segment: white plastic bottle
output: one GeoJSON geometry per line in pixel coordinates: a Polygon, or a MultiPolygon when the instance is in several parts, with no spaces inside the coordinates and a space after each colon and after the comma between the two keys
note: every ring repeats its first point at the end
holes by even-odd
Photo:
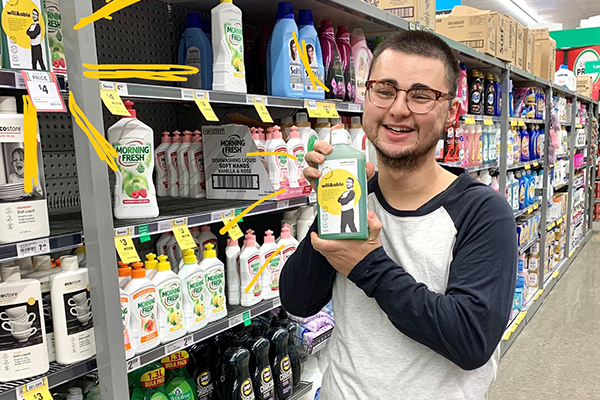
{"type": "MultiPolygon", "coordinates": [[[[289,226],[292,236],[296,236],[297,235],[297,231],[298,213],[299,209],[291,209],[293,210],[288,210],[283,212],[283,217],[281,222],[281,226],[284,227],[286,223],[289,226]]],[[[279,243],[280,238],[278,238],[276,242],[279,243]]]]}
{"type": "Polygon", "coordinates": [[[287,144],[287,153],[295,156],[298,160],[288,159],[289,171],[289,177],[290,187],[304,186],[306,183],[303,173],[304,165],[305,165],[304,158],[306,153],[303,141],[300,138],[300,134],[296,126],[292,126],[290,129],[289,138],[287,144]]]}
{"type": "Polygon", "coordinates": [[[239,264],[240,248],[237,240],[233,240],[229,238],[227,242],[226,255],[226,268],[227,272],[226,276],[227,288],[227,297],[230,305],[240,305],[240,275],[239,264]]]}
{"type": "MultiPolygon", "coordinates": [[[[307,153],[313,150],[314,144],[319,138],[316,131],[311,128],[311,125],[308,119],[308,113],[296,113],[296,125],[300,133],[300,137],[305,147],[305,152],[307,153]]],[[[303,166],[306,167],[306,161],[303,166]]]]}
{"type": "Polygon", "coordinates": [[[192,132],[187,130],[183,132],[183,137],[182,142],[178,150],[177,159],[179,171],[179,197],[189,198],[190,194],[190,160],[189,149],[192,143],[192,132]]]}
{"type": "Polygon", "coordinates": [[[131,274],[131,279],[122,290],[129,295],[131,301],[130,306],[130,310],[129,329],[132,346],[136,354],[139,354],[149,350],[159,345],[160,341],[157,328],[157,308],[158,296],[156,287],[146,276],[146,272],[141,262],[135,262],[131,274]]]}
{"type": "Polygon", "coordinates": [[[122,118],[108,129],[107,134],[108,139],[118,154],[117,161],[118,170],[115,174],[114,205],[114,216],[119,219],[156,218],[159,214],[155,188],[152,178],[154,167],[154,133],[152,128],[138,120],[131,100],[124,103],[132,116],[122,118]]]}
{"type": "Polygon", "coordinates": [[[146,272],[146,277],[150,280],[152,280],[154,276],[157,272],[158,262],[156,259],[156,255],[152,253],[148,253],[147,255],[146,253],[146,260],[144,264],[144,265],[146,272]]]}
{"type": "Polygon", "coordinates": [[[181,278],[171,270],[170,265],[165,255],[158,256],[158,270],[151,281],[156,287],[158,296],[157,297],[158,310],[157,319],[157,325],[160,342],[165,343],[178,339],[186,334],[182,308],[183,304],[182,285],[181,278]]]}
{"type": "MultiPolygon", "coordinates": [[[[263,154],[266,150],[263,140],[261,140],[260,134],[258,128],[251,128],[251,135],[253,139],[258,152],[263,154]]],[[[266,172],[268,169],[265,155],[260,155],[259,157],[263,166],[266,172]]]]}
{"type": "Polygon", "coordinates": [[[299,209],[299,213],[297,227],[297,236],[298,240],[303,240],[306,236],[310,229],[314,221],[316,214],[315,209],[311,204],[306,206],[301,206],[299,209]]]}
{"type": "Polygon", "coordinates": [[[61,257],[61,272],[50,277],[53,324],[56,348],[56,359],[59,364],[67,365],[81,361],[96,355],[93,324],[93,313],[90,296],[88,272],[87,268],[79,268],[76,256],[61,257]]]}
{"type": "Polygon", "coordinates": [[[0,345],[0,358],[2,362],[2,372],[0,376],[0,382],[6,382],[28,378],[47,372],[49,368],[47,352],[46,336],[40,286],[39,281],[32,279],[21,279],[18,265],[1,267],[0,297],[2,301],[0,308],[0,331],[4,337],[3,342],[7,341],[12,343],[8,346],[0,345]]]}
{"type": "Polygon", "coordinates": [[[176,238],[173,234],[167,244],[167,255],[171,264],[171,265],[176,266],[174,265],[179,265],[181,251],[177,242],[176,238]]]}
{"type": "Polygon", "coordinates": [[[223,318],[227,316],[226,297],[225,266],[217,257],[215,246],[209,242],[204,246],[203,258],[199,265],[199,269],[203,271],[205,278],[205,296],[209,323],[223,318]]]}
{"type": "Polygon", "coordinates": [[[167,155],[167,150],[171,144],[171,140],[170,133],[167,131],[162,132],[161,144],[154,150],[155,158],[156,187],[157,195],[163,197],[168,195],[168,178],[167,155]]]}
{"type": "Polygon", "coordinates": [[[211,243],[217,254],[218,254],[217,241],[216,236],[212,233],[209,225],[204,225],[200,227],[200,233],[198,236],[198,242],[200,251],[199,255],[202,254],[202,249],[205,249],[207,244],[211,243]]]}
{"type": "Polygon", "coordinates": [[[281,235],[277,243],[278,246],[284,245],[285,246],[282,252],[282,266],[287,261],[296,250],[299,244],[299,242],[292,236],[290,227],[288,224],[284,224],[281,230],[281,235]]]}
{"type": "Polygon", "coordinates": [[[130,330],[131,308],[131,298],[124,288],[131,279],[131,267],[121,264],[118,269],[120,293],[120,298],[123,332],[123,336],[126,359],[132,358],[135,354],[135,349],[133,346],[132,338],[130,330]]]}
{"type": "Polygon", "coordinates": [[[171,239],[173,235],[171,232],[164,232],[158,240],[156,244],[156,254],[159,255],[168,255],[168,244],[171,239]]]}
{"type": "Polygon", "coordinates": [[[366,157],[366,161],[369,162],[369,155],[368,146],[369,144],[368,139],[364,131],[362,126],[360,117],[352,117],[349,131],[351,138],[350,142],[352,147],[362,152],[366,157]]]}
{"type": "MultiPolygon", "coordinates": [[[[269,178],[274,190],[279,190],[281,186],[289,187],[289,160],[286,156],[268,155],[267,159],[269,178]]],[[[267,152],[272,152],[287,153],[288,149],[285,141],[283,141],[281,132],[279,126],[274,126],[272,132],[272,138],[269,142],[267,149],[267,152]]]]}
{"type": "Polygon", "coordinates": [[[246,234],[244,242],[244,247],[240,254],[240,272],[241,306],[248,307],[257,304],[262,300],[262,283],[259,277],[254,284],[246,294],[245,290],[250,284],[261,268],[260,255],[256,245],[255,239],[252,234],[246,234]]]}
{"type": "Polygon", "coordinates": [[[181,139],[179,131],[173,131],[172,143],[167,150],[168,181],[169,196],[174,197],[179,197],[179,173],[178,154],[178,150],[181,144],[181,139]]]}
{"type": "Polygon", "coordinates": [[[194,137],[193,142],[188,151],[191,159],[189,164],[190,174],[190,198],[206,198],[206,188],[205,177],[204,162],[203,141],[203,137],[199,131],[193,131],[194,137]]]}
{"type": "Polygon", "coordinates": [[[206,326],[208,322],[207,313],[207,308],[205,290],[205,277],[203,272],[199,266],[193,249],[188,249],[183,251],[184,266],[179,272],[179,276],[182,280],[183,292],[183,313],[185,320],[184,324],[186,327],[187,332],[193,332],[206,326]]]}
{"type": "Polygon", "coordinates": [[[282,265],[283,265],[281,252],[277,252],[278,246],[275,242],[275,238],[271,230],[266,230],[263,243],[259,250],[260,258],[260,266],[262,267],[268,258],[275,254],[259,278],[262,280],[263,294],[263,299],[269,299],[279,297],[279,278],[282,265]]]}
{"type": "Polygon", "coordinates": [[[232,0],[221,0],[220,4],[211,10],[211,26],[213,57],[213,90],[247,93],[245,76],[243,31],[242,18],[242,13],[239,8],[232,4],[232,0]]]}
{"type": "Polygon", "coordinates": [[[317,121],[315,126],[315,130],[318,136],[318,139],[321,140],[327,141],[329,144],[330,140],[330,137],[331,125],[327,118],[317,118],[317,121]]]}
{"type": "Polygon", "coordinates": [[[320,395],[323,374],[320,370],[319,365],[319,361],[315,355],[310,355],[304,365],[304,370],[302,374],[301,380],[307,382],[312,382],[312,387],[310,391],[299,399],[302,400],[312,400],[319,399],[320,395]]]}
{"type": "Polygon", "coordinates": [[[512,197],[511,195],[512,204],[511,205],[513,212],[519,211],[519,182],[516,178],[514,174],[515,173],[510,172],[509,174],[509,178],[511,182],[512,197]]]}

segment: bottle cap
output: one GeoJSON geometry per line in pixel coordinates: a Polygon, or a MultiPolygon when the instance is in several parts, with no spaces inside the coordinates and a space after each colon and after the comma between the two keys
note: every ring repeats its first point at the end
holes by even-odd
{"type": "Polygon", "coordinates": [[[314,22],[312,10],[308,9],[303,9],[298,11],[298,27],[299,27],[310,25],[314,25],[314,22]]]}
{"type": "Polygon", "coordinates": [[[238,241],[230,238],[228,238],[227,241],[227,247],[239,247],[238,241]]]}
{"type": "Polygon", "coordinates": [[[273,235],[273,231],[269,230],[268,229],[265,233],[264,239],[264,243],[273,243],[275,242],[275,238],[271,235],[273,235]]]}
{"type": "Polygon", "coordinates": [[[289,124],[293,123],[293,118],[291,117],[283,117],[281,120],[282,124],[284,123],[289,124]]]}
{"type": "Polygon", "coordinates": [[[158,262],[156,259],[156,255],[152,253],[147,253],[149,254],[146,254],[145,268],[148,270],[153,270],[157,268],[157,264],[158,262]]]}
{"type": "Polygon", "coordinates": [[[365,37],[363,29],[359,28],[355,28],[354,30],[353,28],[351,43],[353,45],[357,42],[363,40],[365,40],[365,37]]]}
{"type": "Polygon", "coordinates": [[[195,135],[194,138],[194,142],[202,142],[203,140],[202,133],[198,130],[196,130],[192,133],[195,135]]]}
{"type": "Polygon", "coordinates": [[[232,0],[220,0],[220,3],[232,3],[232,0]]]}
{"type": "Polygon", "coordinates": [[[334,125],[338,125],[338,124],[342,125],[343,128],[343,123],[341,118],[332,118],[331,120],[331,124],[334,125]]]}
{"type": "Polygon", "coordinates": [[[282,134],[279,126],[275,126],[273,127],[272,136],[273,134],[272,139],[282,139],[282,134]]]}
{"type": "Polygon", "coordinates": [[[276,17],[277,20],[284,19],[294,19],[294,17],[293,6],[291,2],[279,2],[276,17]]]}
{"type": "Polygon", "coordinates": [[[163,131],[162,134],[161,143],[171,143],[171,141],[170,132],[166,131],[163,131]]]}
{"type": "Polygon", "coordinates": [[[361,117],[357,116],[356,117],[352,117],[351,120],[351,125],[361,125],[361,117]]]}
{"type": "Polygon", "coordinates": [[[291,128],[291,130],[289,136],[290,139],[298,139],[300,138],[300,134],[297,127],[294,124],[291,128]]]}
{"type": "Polygon", "coordinates": [[[17,113],[17,105],[16,98],[12,96],[0,96],[0,113],[17,113]]]}
{"type": "Polygon", "coordinates": [[[186,264],[193,264],[197,262],[197,257],[196,259],[195,253],[193,249],[185,249],[187,250],[183,250],[183,256],[185,265],[186,264]]]}
{"type": "Polygon", "coordinates": [[[203,232],[210,232],[211,230],[209,225],[204,225],[200,227],[200,231],[203,232]]]}
{"type": "Polygon", "coordinates": [[[192,132],[188,130],[187,130],[183,132],[184,137],[183,138],[183,142],[186,143],[191,143],[192,141],[192,132]]]}
{"type": "Polygon", "coordinates": [[[205,243],[205,248],[203,254],[205,259],[208,258],[216,258],[216,250],[214,250],[214,246],[215,247],[213,243],[207,243],[206,245],[205,243]]]}
{"type": "Polygon", "coordinates": [[[2,279],[3,282],[14,281],[19,280],[21,279],[19,266],[14,265],[12,266],[5,266],[0,269],[0,275],[2,279]]]}
{"type": "Polygon", "coordinates": [[[259,140],[264,141],[265,139],[264,129],[260,127],[259,126],[258,131],[259,140]]]}
{"type": "Polygon", "coordinates": [[[61,269],[64,271],[74,271],[78,269],[78,261],[77,256],[65,256],[61,257],[61,269]]]}
{"type": "Polygon", "coordinates": [[[78,387],[75,386],[68,389],[68,391],[67,400],[83,400],[82,388],[78,387]]]}
{"type": "Polygon", "coordinates": [[[138,279],[145,278],[146,276],[146,271],[143,267],[143,263],[141,262],[136,262],[132,264],[131,278],[134,279],[138,279]]]}
{"type": "Polygon", "coordinates": [[[337,37],[346,36],[350,37],[349,36],[348,27],[344,25],[339,25],[337,28],[337,37]]]}
{"type": "Polygon", "coordinates": [[[337,124],[339,125],[334,125],[331,129],[331,145],[346,144],[348,144],[348,133],[342,126],[342,125],[337,124]]]}
{"type": "Polygon", "coordinates": [[[118,269],[118,276],[121,277],[131,277],[132,273],[132,268],[129,266],[125,264],[121,265],[120,265],[118,269]]]}
{"type": "Polygon", "coordinates": [[[296,122],[308,122],[308,114],[306,113],[297,113],[296,116],[296,122]]]}
{"type": "Polygon", "coordinates": [[[317,124],[325,124],[330,126],[331,125],[328,119],[326,118],[317,118],[317,124]]]}
{"type": "Polygon", "coordinates": [[[126,100],[124,103],[127,109],[130,114],[130,116],[123,116],[123,118],[136,118],[136,110],[134,109],[133,108],[134,103],[131,101],[130,100],[126,100]]]}
{"type": "Polygon", "coordinates": [[[253,247],[257,244],[256,243],[254,235],[250,234],[246,234],[245,237],[244,243],[244,247],[249,248],[253,247]]]}
{"type": "Polygon", "coordinates": [[[159,255],[158,258],[158,271],[167,271],[171,269],[170,264],[166,255],[159,255]]]}
{"type": "Polygon", "coordinates": [[[333,30],[333,28],[332,24],[330,20],[323,20],[322,19],[320,28],[324,33],[324,31],[329,29],[333,30]]]}
{"type": "Polygon", "coordinates": [[[289,224],[285,223],[287,224],[284,224],[281,230],[281,239],[290,239],[291,237],[291,230],[289,224]]]}
{"type": "Polygon", "coordinates": [[[250,130],[252,138],[254,139],[252,140],[259,140],[259,135],[256,128],[251,128],[250,130]]]}
{"type": "Polygon", "coordinates": [[[176,130],[172,132],[173,137],[172,138],[172,143],[181,143],[181,132],[176,130]]]}
{"type": "Polygon", "coordinates": [[[188,12],[186,16],[186,27],[189,28],[201,28],[201,18],[199,14],[195,12],[188,12]]]}
{"type": "Polygon", "coordinates": [[[263,336],[264,332],[264,328],[259,325],[260,324],[252,324],[251,332],[251,336],[254,338],[257,338],[263,336]]]}
{"type": "Polygon", "coordinates": [[[51,257],[48,255],[43,255],[41,256],[34,256],[33,259],[33,267],[36,272],[38,271],[51,270],[52,268],[52,264],[51,257]]]}

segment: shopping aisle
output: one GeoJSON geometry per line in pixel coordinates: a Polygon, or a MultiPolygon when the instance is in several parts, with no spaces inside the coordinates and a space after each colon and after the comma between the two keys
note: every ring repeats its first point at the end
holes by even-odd
{"type": "Polygon", "coordinates": [[[565,274],[552,291],[530,323],[525,328],[500,362],[497,381],[492,385],[489,394],[489,400],[520,399],[600,399],[598,388],[598,380],[600,372],[600,348],[597,344],[600,333],[600,233],[595,233],[565,274]]]}

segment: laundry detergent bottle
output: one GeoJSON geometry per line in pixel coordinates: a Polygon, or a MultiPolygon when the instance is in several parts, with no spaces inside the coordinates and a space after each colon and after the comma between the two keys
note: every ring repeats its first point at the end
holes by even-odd
{"type": "MultiPolygon", "coordinates": [[[[306,52],[311,69],[315,77],[324,84],[324,69],[322,52],[318,34],[314,26],[313,15],[312,10],[304,9],[299,11],[298,15],[299,43],[302,45],[303,40],[306,44],[306,52]]],[[[307,71],[304,71],[304,97],[312,99],[325,99],[325,92],[323,88],[315,82],[314,88],[307,71]]]]}
{"type": "Polygon", "coordinates": [[[211,10],[211,18],[212,46],[214,59],[213,70],[213,90],[247,93],[247,89],[245,77],[243,28],[242,21],[242,11],[232,3],[232,0],[221,0],[219,5],[211,10]]]}
{"type": "Polygon", "coordinates": [[[126,100],[125,105],[132,116],[124,117],[108,129],[108,139],[118,154],[116,162],[118,169],[115,175],[114,204],[114,214],[117,219],[125,219],[154,218],[158,216],[159,212],[155,188],[152,178],[154,167],[154,133],[152,128],[138,120],[132,102],[126,100]]]}
{"type": "Polygon", "coordinates": [[[171,270],[166,254],[158,256],[157,272],[152,279],[152,283],[156,286],[158,294],[157,301],[158,306],[157,309],[158,313],[157,318],[158,325],[157,327],[161,343],[166,343],[179,338],[185,335],[186,331],[184,324],[185,320],[183,316],[183,302],[181,278],[171,270]]]}
{"type": "Polygon", "coordinates": [[[334,30],[330,20],[322,20],[319,32],[319,38],[322,50],[325,74],[325,84],[329,89],[325,96],[328,99],[344,100],[346,93],[346,89],[344,75],[344,70],[338,46],[335,39],[334,30]]]}
{"type": "Polygon", "coordinates": [[[198,73],[191,75],[187,75],[187,81],[183,82],[183,87],[202,89],[212,89],[213,71],[213,54],[210,41],[201,28],[201,18],[199,14],[195,12],[189,12],[186,17],[186,29],[183,34],[180,41],[178,53],[178,61],[179,65],[185,65],[198,68],[198,73]]]}
{"type": "Polygon", "coordinates": [[[363,30],[360,28],[355,28],[352,33],[351,42],[352,50],[352,54],[354,61],[354,67],[356,83],[356,95],[355,102],[361,104],[365,102],[366,86],[373,56],[372,53],[367,44],[363,30]]]}
{"type": "Polygon", "coordinates": [[[350,37],[347,26],[343,25],[339,25],[337,30],[336,39],[342,62],[344,73],[344,79],[346,90],[344,100],[348,102],[354,102],[356,95],[355,73],[354,62],[350,41],[350,37]]]}

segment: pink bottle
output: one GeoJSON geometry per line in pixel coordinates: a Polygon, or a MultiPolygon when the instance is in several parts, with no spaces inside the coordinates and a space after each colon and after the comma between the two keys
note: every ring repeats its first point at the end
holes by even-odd
{"type": "Polygon", "coordinates": [[[170,133],[167,131],[162,132],[161,144],[154,150],[155,160],[156,184],[157,196],[163,197],[168,195],[168,176],[167,155],[167,151],[171,143],[170,133]]]}
{"type": "Polygon", "coordinates": [[[322,20],[319,30],[319,39],[322,51],[325,74],[325,84],[329,89],[325,96],[328,99],[333,99],[344,100],[345,96],[345,84],[343,67],[339,49],[336,42],[334,30],[330,20],[322,20]]]}
{"type": "Polygon", "coordinates": [[[343,25],[339,25],[337,30],[336,41],[342,62],[344,74],[344,79],[346,91],[344,100],[348,102],[354,102],[356,95],[355,70],[354,65],[354,61],[350,39],[350,35],[347,26],[343,25]]]}
{"type": "Polygon", "coordinates": [[[190,159],[190,198],[202,198],[206,197],[206,189],[204,165],[203,138],[200,131],[197,130],[193,132],[193,141],[188,151],[190,159]]]}
{"type": "Polygon", "coordinates": [[[365,84],[368,78],[370,68],[373,56],[371,51],[368,46],[365,38],[363,30],[359,28],[355,28],[352,33],[351,41],[353,61],[354,60],[356,87],[356,95],[355,102],[360,104],[364,103],[366,91],[365,84]]]}

